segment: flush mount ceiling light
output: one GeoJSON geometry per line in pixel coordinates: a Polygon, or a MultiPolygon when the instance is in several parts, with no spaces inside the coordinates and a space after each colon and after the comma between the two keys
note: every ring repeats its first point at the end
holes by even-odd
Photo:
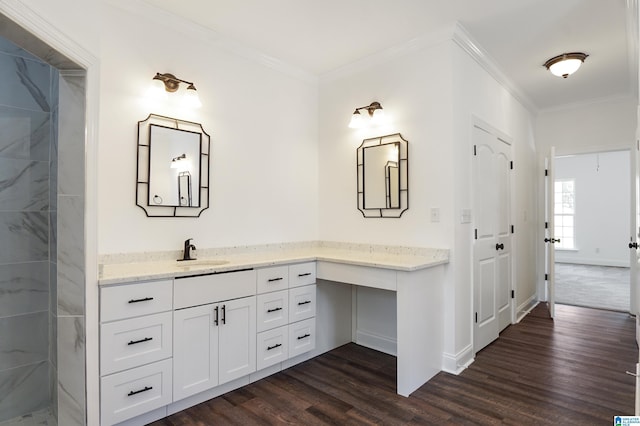
{"type": "Polygon", "coordinates": [[[373,124],[379,124],[384,116],[384,111],[380,103],[374,100],[370,105],[356,108],[351,118],[349,125],[350,128],[361,128],[369,122],[373,124]],[[368,117],[363,116],[360,111],[362,110],[367,110],[368,114],[368,117]]]}
{"type": "Polygon", "coordinates": [[[153,90],[159,97],[163,96],[167,92],[172,93],[177,91],[181,83],[185,83],[187,85],[186,92],[184,95],[183,100],[186,106],[199,108],[202,105],[193,82],[186,81],[178,78],[174,75],[169,73],[156,73],[152,80],[153,90]]]}
{"type": "Polygon", "coordinates": [[[590,55],[580,52],[574,52],[570,53],[565,53],[552,58],[546,61],[544,65],[551,73],[557,76],[565,78],[577,71],[585,60],[590,55]]]}

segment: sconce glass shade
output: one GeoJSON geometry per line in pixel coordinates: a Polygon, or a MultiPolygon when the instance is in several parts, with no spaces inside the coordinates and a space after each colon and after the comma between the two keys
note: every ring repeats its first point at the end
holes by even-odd
{"type": "Polygon", "coordinates": [[[588,55],[580,52],[576,52],[572,53],[566,53],[547,60],[544,65],[550,72],[556,76],[566,78],[578,70],[588,55]]]}
{"type": "Polygon", "coordinates": [[[185,106],[192,108],[201,108],[202,104],[199,98],[199,96],[193,84],[188,86],[183,98],[183,103],[184,101],[185,106]]]}
{"type": "Polygon", "coordinates": [[[374,110],[372,115],[371,118],[371,124],[374,125],[379,125],[383,123],[385,115],[384,111],[381,107],[379,108],[374,110]]]}
{"type": "Polygon", "coordinates": [[[147,99],[159,101],[167,99],[167,93],[165,89],[164,83],[160,80],[153,78],[147,91],[147,99]]]}
{"type": "Polygon", "coordinates": [[[365,123],[365,119],[362,115],[358,110],[355,110],[352,116],[348,127],[351,128],[359,128],[363,127],[365,123]]]}

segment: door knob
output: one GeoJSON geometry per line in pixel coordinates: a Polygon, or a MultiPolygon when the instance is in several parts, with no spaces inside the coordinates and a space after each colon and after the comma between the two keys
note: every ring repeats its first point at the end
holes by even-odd
{"type": "Polygon", "coordinates": [[[496,244],[496,250],[500,250],[500,249],[504,250],[504,244],[500,243],[502,244],[496,244]]]}
{"type": "Polygon", "coordinates": [[[556,243],[554,242],[560,242],[560,239],[550,238],[552,239],[546,238],[543,240],[546,242],[556,243]]]}
{"type": "Polygon", "coordinates": [[[628,246],[630,249],[633,248],[638,249],[639,247],[637,242],[630,242],[628,245],[628,246]]]}

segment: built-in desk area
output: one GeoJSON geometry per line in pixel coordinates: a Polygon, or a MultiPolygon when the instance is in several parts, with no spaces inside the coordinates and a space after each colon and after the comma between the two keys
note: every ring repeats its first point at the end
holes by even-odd
{"type": "MultiPolygon", "coordinates": [[[[406,248],[315,242],[231,249],[200,250],[198,262],[176,262],[177,253],[152,253],[102,256],[100,268],[101,306],[101,345],[111,350],[121,334],[125,354],[113,356],[122,366],[101,369],[103,424],[135,425],[167,415],[272,374],[351,341],[397,355],[397,394],[408,396],[441,370],[443,337],[443,286],[448,250],[406,248]],[[220,359],[220,378],[200,377],[214,359],[220,359]],[[276,327],[270,327],[261,312],[281,316],[288,308],[289,312],[276,327]],[[211,325],[221,326],[227,323],[236,324],[229,335],[222,326],[213,336],[208,330],[211,325]],[[139,336],[126,334],[140,330],[143,324],[149,330],[139,336]],[[178,370],[180,379],[187,376],[193,381],[176,382],[174,376],[178,370]],[[142,381],[127,383],[138,371],[142,381]],[[191,356],[202,351],[209,353],[206,358],[191,356]],[[206,368],[191,368],[197,360],[206,368]],[[153,376],[157,384],[143,382],[153,376]],[[131,341],[135,344],[136,353],[131,352],[131,341]],[[188,339],[197,331],[200,338],[188,339]],[[132,361],[140,352],[140,361],[132,361]],[[148,402],[149,411],[141,408],[148,402]],[[125,311],[118,311],[119,302],[125,311]],[[223,365],[224,358],[232,363],[223,365]]],[[[101,349],[101,363],[110,362],[102,357],[110,352],[101,349]]]]}

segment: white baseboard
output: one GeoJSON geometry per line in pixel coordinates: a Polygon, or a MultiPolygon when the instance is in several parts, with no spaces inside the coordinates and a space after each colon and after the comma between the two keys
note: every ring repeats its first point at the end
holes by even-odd
{"type": "Polygon", "coordinates": [[[369,332],[358,330],[356,332],[356,344],[385,353],[390,355],[397,356],[397,340],[384,336],[379,335],[369,332]]]}
{"type": "Polygon", "coordinates": [[[556,263],[564,263],[577,264],[599,266],[627,267],[630,267],[629,259],[624,260],[612,259],[600,259],[596,258],[594,259],[565,256],[560,257],[556,252],[556,263]]]}
{"type": "Polygon", "coordinates": [[[448,373],[458,375],[471,364],[474,360],[474,356],[473,349],[472,345],[468,345],[456,354],[443,353],[442,370],[448,373]]]}
{"type": "Polygon", "coordinates": [[[517,307],[517,314],[516,323],[520,322],[530,311],[538,305],[539,300],[533,295],[523,303],[517,307]]]}

